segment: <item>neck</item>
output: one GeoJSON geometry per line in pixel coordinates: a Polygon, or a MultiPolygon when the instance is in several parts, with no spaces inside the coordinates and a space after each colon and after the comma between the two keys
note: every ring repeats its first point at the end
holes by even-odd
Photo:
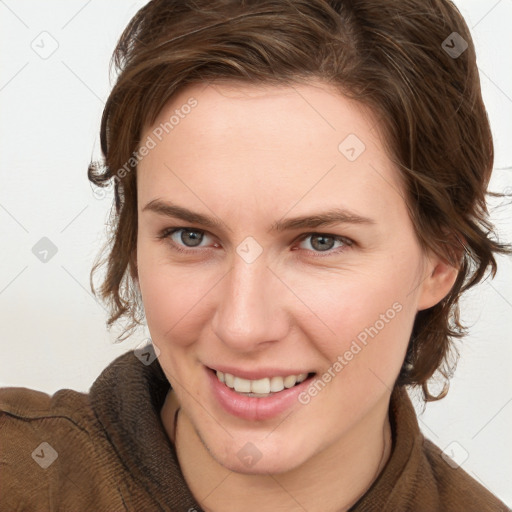
{"type": "Polygon", "coordinates": [[[382,401],[358,424],[334,445],[314,456],[301,465],[285,473],[261,475],[235,473],[227,469],[216,461],[204,445],[186,414],[181,410],[177,416],[177,426],[174,432],[174,419],[179,407],[175,398],[168,396],[162,410],[162,420],[169,436],[175,445],[182,473],[195,499],[205,511],[212,512],[262,512],[280,510],[284,511],[302,509],[310,511],[335,512],[345,512],[364,495],[383,469],[391,453],[391,429],[388,417],[389,399],[387,394],[382,401]]]}

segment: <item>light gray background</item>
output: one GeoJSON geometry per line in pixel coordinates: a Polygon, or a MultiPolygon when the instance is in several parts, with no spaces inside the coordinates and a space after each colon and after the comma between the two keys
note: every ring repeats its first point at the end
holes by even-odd
{"type": "MultiPolygon", "coordinates": [[[[121,344],[114,344],[117,331],[107,332],[104,324],[107,314],[95,300],[89,289],[89,273],[93,260],[105,239],[104,229],[112,199],[110,194],[103,199],[95,197],[85,175],[90,156],[99,157],[99,127],[102,108],[110,89],[107,63],[122,29],[145,1],[108,0],[26,1],[0,0],[0,232],[2,249],[0,253],[0,386],[23,386],[51,393],[64,387],[86,392],[99,373],[117,356],[140,344],[149,334],[145,330],[121,344]],[[46,264],[36,258],[31,249],[43,237],[49,237],[58,251],[46,264]]],[[[418,419],[426,436],[452,455],[462,467],[503,500],[512,506],[512,436],[512,373],[510,369],[512,350],[512,264],[510,259],[499,258],[500,269],[495,281],[487,280],[463,300],[463,318],[471,327],[471,334],[461,345],[461,358],[447,398],[429,406],[418,419]]],[[[512,70],[510,65],[512,1],[457,0],[457,4],[471,28],[476,46],[484,96],[494,133],[496,157],[491,190],[512,192],[512,70]]],[[[503,238],[512,242],[512,207],[493,200],[493,217],[503,238]]]]}

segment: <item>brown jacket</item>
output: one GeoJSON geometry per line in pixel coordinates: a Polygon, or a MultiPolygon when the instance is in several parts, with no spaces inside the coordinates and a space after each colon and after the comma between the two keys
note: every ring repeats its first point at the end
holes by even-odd
{"type": "MultiPolygon", "coordinates": [[[[60,390],[52,396],[24,388],[0,388],[0,511],[158,511],[200,512],[201,508],[196,504],[181,473],[174,447],[166,434],[158,414],[170,386],[157,360],[146,366],[131,351],[118,358],[105,369],[86,394],[67,389],[60,390]]],[[[421,435],[413,406],[404,390],[396,388],[391,398],[390,415],[393,432],[393,450],[386,467],[370,489],[351,510],[355,512],[435,512],[511,512],[506,506],[460,468],[453,468],[441,457],[441,451],[421,435]]]]}

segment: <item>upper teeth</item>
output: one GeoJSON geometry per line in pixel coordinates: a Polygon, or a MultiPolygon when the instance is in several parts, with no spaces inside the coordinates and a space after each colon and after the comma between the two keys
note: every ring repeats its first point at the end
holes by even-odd
{"type": "Polygon", "coordinates": [[[216,371],[217,378],[228,386],[238,392],[247,393],[267,394],[271,392],[279,392],[286,388],[291,388],[297,383],[303,382],[307,377],[308,373],[302,373],[298,375],[291,375],[284,377],[278,376],[270,378],[266,378],[255,380],[250,380],[234,376],[232,374],[216,371]]]}

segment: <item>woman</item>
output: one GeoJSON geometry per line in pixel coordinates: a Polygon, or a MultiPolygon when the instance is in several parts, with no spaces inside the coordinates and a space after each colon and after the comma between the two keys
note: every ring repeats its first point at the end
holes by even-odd
{"type": "Polygon", "coordinates": [[[114,54],[120,74],[106,104],[100,129],[104,162],[89,165],[89,179],[98,186],[115,185],[112,242],[105,259],[106,274],[99,293],[112,309],[109,324],[128,318],[127,336],[145,318],[153,344],[117,358],[95,382],[88,395],[64,389],[52,396],[23,389],[1,390],[1,419],[9,444],[2,457],[5,464],[3,510],[113,510],[264,511],[268,510],[377,511],[502,511],[508,508],[421,435],[405,386],[421,387],[426,401],[444,397],[431,395],[427,383],[436,370],[449,377],[452,340],[465,334],[457,316],[460,295],[481,280],[487,269],[496,272],[495,253],[510,254],[510,247],[494,240],[484,201],[493,161],[492,139],[481,95],[473,44],[465,22],[451,2],[293,1],[238,2],[224,1],[168,2],[153,0],[137,13],[122,35],[114,54]],[[36,446],[29,459],[20,447],[36,446]]]}

